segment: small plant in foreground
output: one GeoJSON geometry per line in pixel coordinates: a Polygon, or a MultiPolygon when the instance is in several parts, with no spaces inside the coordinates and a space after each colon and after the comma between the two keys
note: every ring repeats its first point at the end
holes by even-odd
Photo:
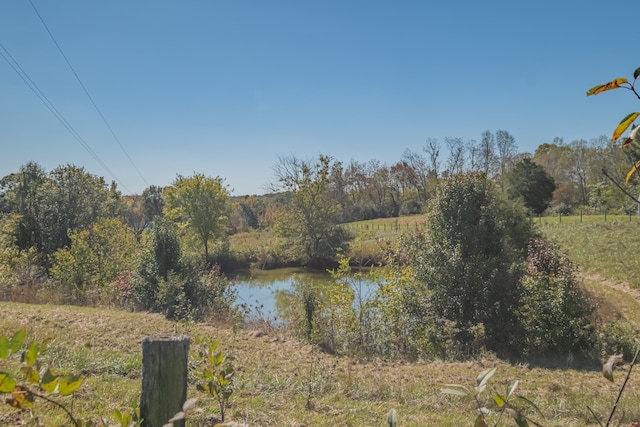
{"type": "Polygon", "coordinates": [[[471,390],[463,385],[455,384],[446,384],[446,388],[441,389],[442,393],[463,397],[472,396],[477,406],[478,414],[474,423],[474,427],[489,427],[488,421],[491,416],[497,414],[494,425],[497,426],[505,413],[512,418],[518,427],[527,427],[530,423],[536,426],[541,425],[532,420],[525,414],[523,409],[516,405],[515,402],[520,402],[533,408],[542,415],[535,404],[525,397],[514,394],[520,381],[514,380],[507,385],[505,394],[494,392],[492,398],[497,408],[494,412],[488,408],[482,402],[481,398],[487,387],[488,381],[494,374],[497,368],[493,367],[481,372],[476,379],[476,386],[471,390]]]}
{"type": "Polygon", "coordinates": [[[230,399],[235,387],[233,366],[227,362],[227,358],[220,350],[218,352],[219,342],[207,343],[196,336],[195,341],[199,348],[191,353],[195,360],[195,366],[194,375],[198,379],[197,390],[205,393],[216,399],[219,406],[220,418],[223,423],[225,419],[225,411],[229,407],[230,399]]]}

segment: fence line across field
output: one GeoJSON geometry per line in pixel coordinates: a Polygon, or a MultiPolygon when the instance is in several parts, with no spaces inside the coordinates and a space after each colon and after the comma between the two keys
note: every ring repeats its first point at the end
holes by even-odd
{"type": "MultiPolygon", "coordinates": [[[[640,216],[635,214],[627,214],[623,215],[617,214],[599,214],[595,215],[582,213],[575,215],[565,215],[559,214],[551,216],[544,216],[530,217],[532,222],[537,222],[540,224],[549,224],[560,223],[567,224],[596,223],[631,222],[640,222],[640,216]]],[[[347,223],[342,226],[348,230],[371,232],[379,231],[384,232],[402,232],[412,230],[420,230],[424,225],[425,221],[405,222],[403,223],[397,222],[380,221],[378,222],[374,221],[365,223],[347,223]]]]}

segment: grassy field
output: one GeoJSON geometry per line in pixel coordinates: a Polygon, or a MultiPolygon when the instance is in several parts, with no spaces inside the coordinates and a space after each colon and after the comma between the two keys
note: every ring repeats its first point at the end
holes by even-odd
{"type": "MultiPolygon", "coordinates": [[[[446,383],[472,384],[477,374],[486,368],[496,366],[498,370],[491,383],[501,393],[511,379],[520,379],[520,393],[535,401],[545,415],[534,417],[546,426],[582,426],[596,423],[586,406],[605,418],[615,398],[616,389],[622,380],[621,372],[617,373],[615,385],[603,379],[598,366],[581,366],[571,359],[547,360],[542,363],[511,364],[488,357],[482,360],[462,363],[406,363],[381,360],[363,364],[346,358],[336,359],[310,346],[289,340],[273,332],[264,335],[249,331],[203,324],[187,325],[172,323],[157,315],[87,308],[27,305],[2,303],[1,331],[12,331],[24,325],[35,338],[53,337],[54,341],[44,355],[45,361],[66,371],[81,372],[87,380],[73,402],[68,397],[66,402],[76,415],[83,417],[101,415],[107,416],[115,409],[126,409],[138,400],[140,391],[141,341],[145,336],[164,334],[187,334],[221,341],[221,349],[231,357],[239,373],[228,418],[255,426],[383,426],[386,413],[392,408],[397,409],[400,426],[455,426],[472,424],[474,406],[469,400],[441,394],[440,389],[446,383]]],[[[620,411],[626,421],[640,420],[640,394],[634,389],[632,380],[631,388],[622,400],[620,411]]],[[[43,426],[59,425],[65,420],[60,411],[38,405],[35,414],[43,426]]],[[[211,400],[203,399],[198,403],[206,412],[188,425],[194,426],[211,425],[216,405],[211,400]]],[[[13,409],[6,406],[0,410],[0,425],[19,425],[19,419],[13,409]]],[[[638,302],[627,301],[631,312],[638,313],[638,302]]],[[[198,393],[191,389],[188,394],[195,397],[198,393]]]]}
{"type": "MultiPolygon", "coordinates": [[[[544,416],[532,414],[532,418],[546,426],[575,426],[598,425],[588,408],[605,420],[623,378],[623,370],[616,370],[614,384],[604,380],[598,364],[585,364],[571,358],[507,363],[488,355],[481,360],[458,363],[432,362],[411,363],[383,360],[364,363],[347,358],[335,358],[311,346],[289,339],[286,331],[249,329],[219,324],[184,324],[170,322],[158,315],[106,309],[0,303],[0,334],[7,335],[24,326],[32,339],[50,337],[54,340],[43,356],[43,361],[66,372],[80,372],[87,379],[76,398],[61,398],[79,417],[110,416],[112,410],[129,408],[138,401],[140,392],[141,342],[145,336],[173,334],[205,337],[221,342],[221,351],[232,357],[237,373],[237,386],[227,418],[254,426],[385,426],[386,413],[393,408],[397,409],[399,426],[456,426],[473,424],[475,406],[470,400],[441,394],[440,390],[447,382],[474,386],[475,377],[487,367],[499,367],[489,384],[502,394],[510,380],[520,379],[519,392],[537,404],[544,416]]],[[[578,265],[588,288],[602,301],[631,322],[640,325],[640,299],[637,259],[629,251],[640,229],[636,221],[608,217],[606,221],[541,221],[540,228],[545,235],[556,240],[578,265]]],[[[7,405],[0,407],[0,425],[56,426],[68,422],[60,411],[38,403],[33,417],[18,413],[7,405]]],[[[640,382],[635,371],[618,410],[623,425],[640,420],[640,382]]],[[[394,239],[400,234],[387,228],[396,223],[394,219],[359,223],[370,227],[362,231],[360,242],[394,239]]],[[[217,404],[201,395],[198,404],[205,411],[187,425],[192,426],[213,425],[217,404]]],[[[16,371],[18,362],[0,360],[0,371],[16,371]]],[[[408,217],[398,223],[410,228],[420,223],[422,217],[408,217]]],[[[199,396],[192,384],[188,396],[199,396]]]]}
{"type": "MultiPolygon", "coordinates": [[[[633,243],[640,240],[640,217],[621,215],[601,215],[572,216],[535,218],[533,221],[544,236],[558,243],[562,251],[567,253],[584,275],[598,277],[609,282],[626,284],[633,288],[640,289],[640,258],[633,255],[633,243]]],[[[381,240],[396,241],[402,233],[422,227],[424,223],[424,215],[381,219],[351,223],[344,226],[355,234],[356,238],[353,244],[353,256],[362,256],[368,252],[377,250],[381,240]]]]}

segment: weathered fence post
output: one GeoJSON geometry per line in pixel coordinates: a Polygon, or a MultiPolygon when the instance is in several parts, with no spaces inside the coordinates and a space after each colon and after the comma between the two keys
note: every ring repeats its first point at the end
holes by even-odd
{"type": "MultiPolygon", "coordinates": [[[[161,336],[159,337],[146,337],[142,343],[142,389],[140,407],[140,415],[143,420],[142,427],[163,427],[174,415],[182,410],[182,406],[186,399],[187,385],[187,364],[189,348],[189,338],[184,336],[161,336]]],[[[173,422],[175,427],[184,427],[184,421],[173,422]]]]}

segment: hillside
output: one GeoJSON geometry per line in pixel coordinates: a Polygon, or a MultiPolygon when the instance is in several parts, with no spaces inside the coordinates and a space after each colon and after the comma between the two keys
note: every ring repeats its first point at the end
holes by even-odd
{"type": "MultiPolygon", "coordinates": [[[[475,408],[469,401],[441,394],[439,390],[445,383],[457,383],[472,386],[478,373],[489,367],[497,366],[498,370],[491,383],[500,393],[511,379],[520,379],[519,392],[536,402],[546,419],[532,415],[544,425],[581,426],[594,422],[586,406],[605,418],[615,398],[618,386],[603,379],[599,366],[585,365],[571,359],[509,364],[488,356],[482,360],[459,363],[436,362],[410,363],[379,360],[365,364],[345,358],[337,359],[310,346],[283,338],[275,331],[248,330],[207,324],[190,325],[170,322],[155,314],[133,313],[114,310],[63,306],[48,306],[1,303],[2,316],[0,327],[7,334],[25,325],[33,338],[55,338],[43,357],[45,361],[65,371],[82,373],[87,379],[77,398],[67,402],[78,416],[108,416],[115,409],[126,409],[137,401],[140,389],[141,341],[146,336],[164,334],[184,334],[211,338],[221,342],[221,350],[232,358],[239,375],[228,418],[255,426],[318,426],[341,425],[353,426],[382,425],[388,410],[396,408],[401,426],[448,425],[471,425],[475,408]]],[[[640,394],[630,389],[620,405],[625,420],[640,420],[640,394]]],[[[32,420],[30,425],[52,425],[64,420],[61,413],[38,404],[35,414],[39,422],[32,420]]],[[[206,411],[202,418],[191,421],[190,426],[210,425],[216,406],[212,401],[201,399],[198,404],[206,411]]],[[[5,405],[0,412],[0,425],[19,425],[20,419],[14,410],[5,405]]],[[[637,313],[638,303],[627,299],[626,303],[637,313]]],[[[616,384],[622,382],[621,373],[617,373],[616,384]]]]}

